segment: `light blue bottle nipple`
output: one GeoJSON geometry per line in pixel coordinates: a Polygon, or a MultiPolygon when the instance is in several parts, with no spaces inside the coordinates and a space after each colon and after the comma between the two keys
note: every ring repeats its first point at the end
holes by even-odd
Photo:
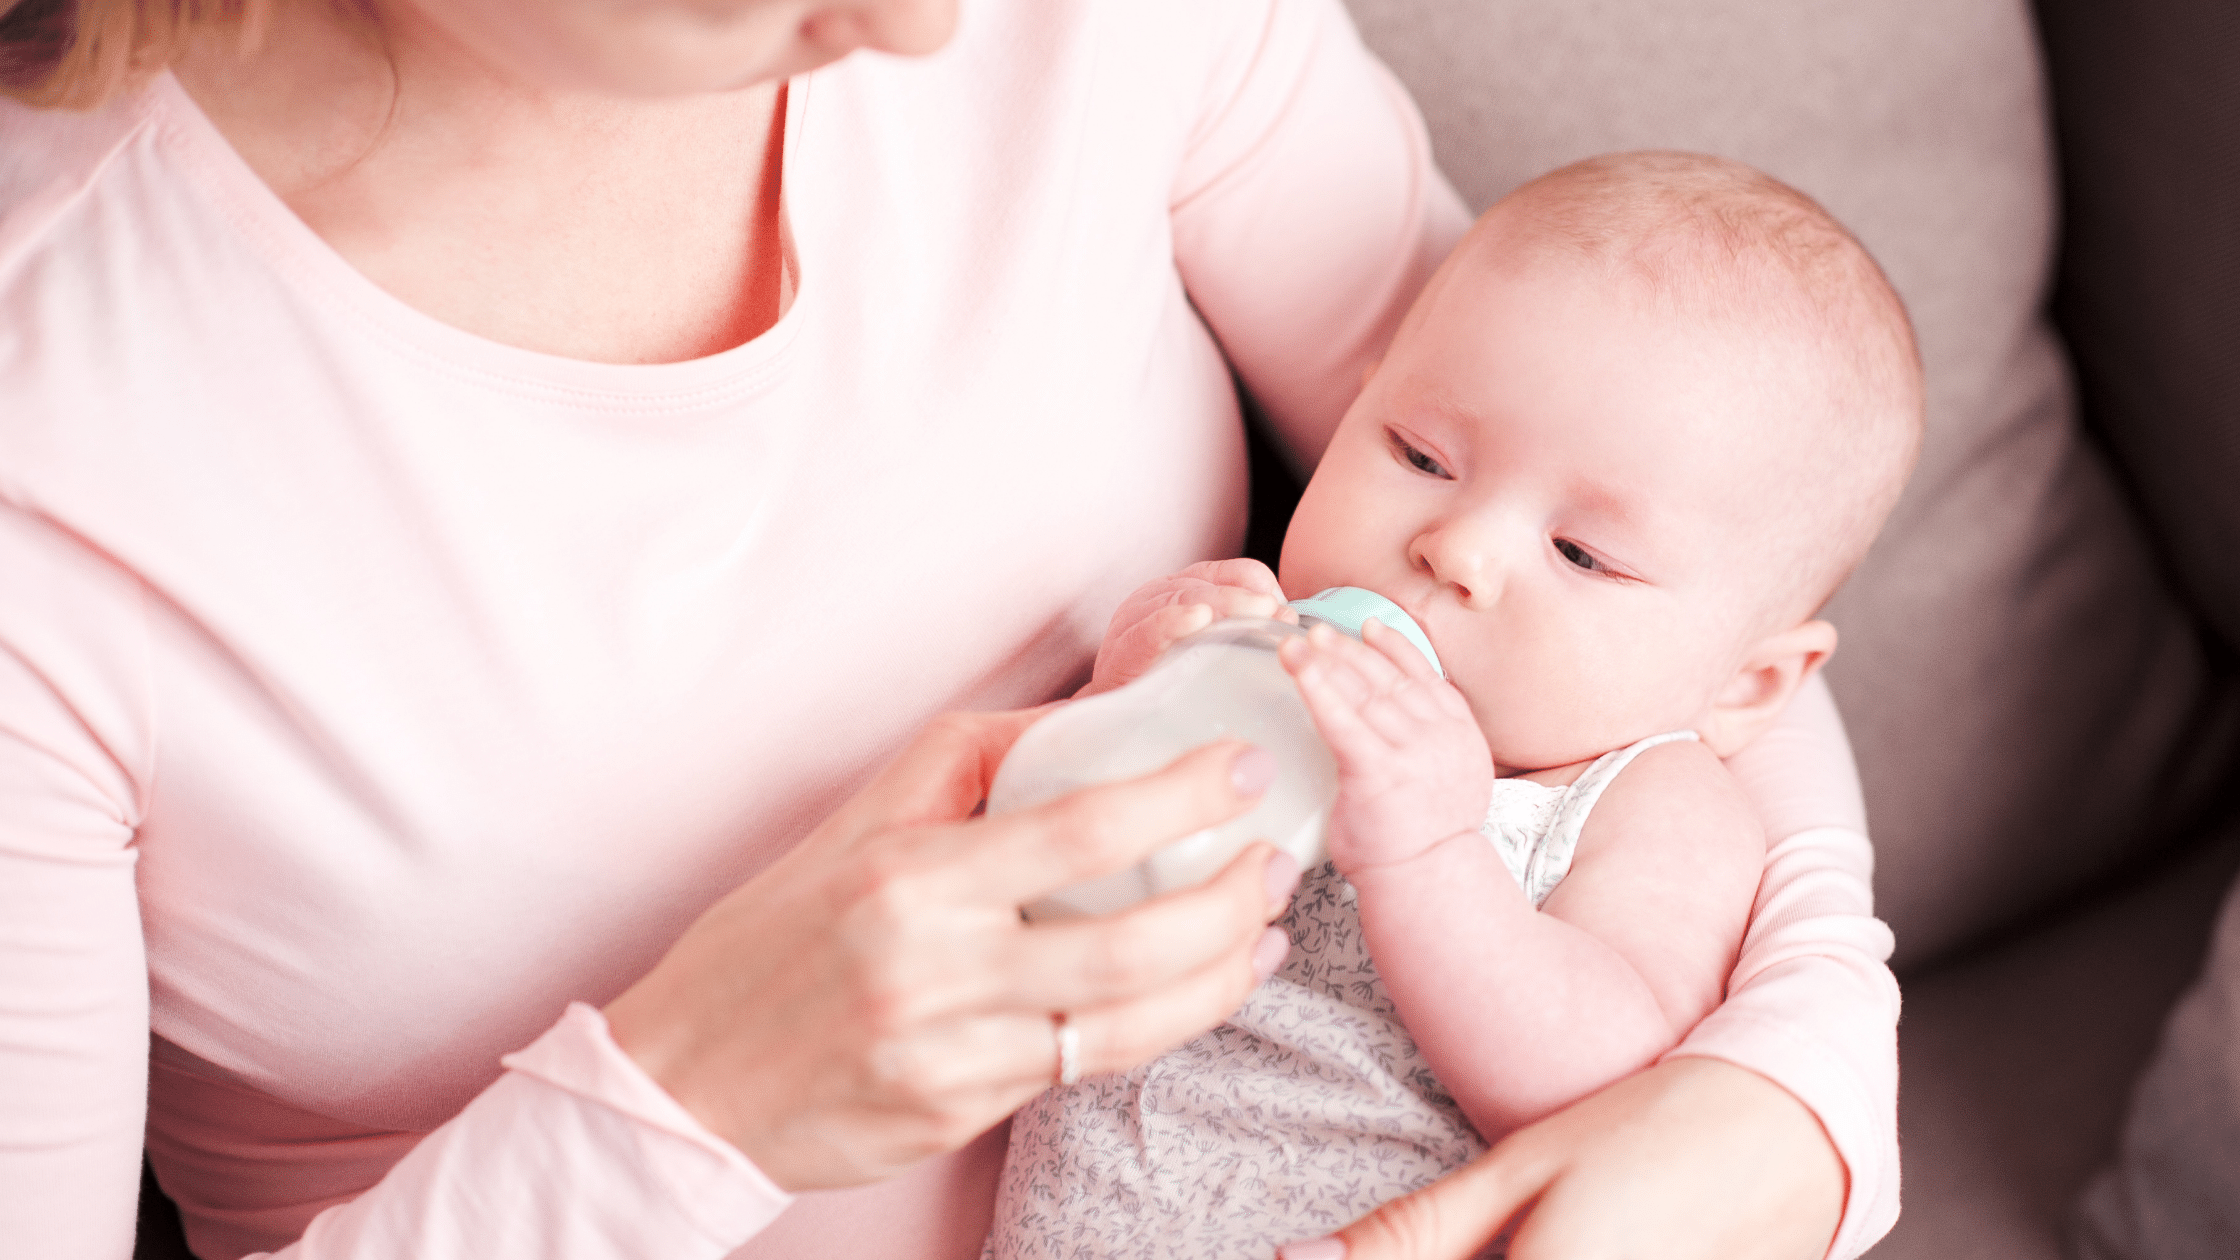
{"type": "Polygon", "coordinates": [[[1324,590],[1309,598],[1290,602],[1290,607],[1298,613],[1302,626],[1310,627],[1317,621],[1324,622],[1351,636],[1360,638],[1364,622],[1373,618],[1388,628],[1400,632],[1419,649],[1443,679],[1444,672],[1438,657],[1424,632],[1411,616],[1387,598],[1367,589],[1355,587],[1335,587],[1324,590]]]}

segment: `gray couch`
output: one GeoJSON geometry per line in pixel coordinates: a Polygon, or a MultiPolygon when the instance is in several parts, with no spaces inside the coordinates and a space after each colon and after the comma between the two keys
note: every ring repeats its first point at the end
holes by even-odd
{"type": "MultiPolygon", "coordinates": [[[[2078,1189],[2112,1155],[2130,1091],[2174,999],[2196,969],[2211,916],[2240,863],[2240,825],[2230,820],[2238,716],[2229,647],[2240,642],[2240,567],[2217,546],[2240,548],[2240,359],[2221,347],[2240,345],[2240,97],[2227,87],[2240,42],[2240,5],[2221,0],[1983,0],[1350,0],[1366,36],[1418,94],[1444,166],[1477,207],[1540,171],[1593,152],[1650,146],[1705,149],[1752,161],[1820,198],[1876,251],[1915,314],[1929,375],[1932,426],[1919,473],[1882,542],[1830,611],[1845,639],[1830,676],[1853,729],[1879,851],[1878,904],[1897,932],[1907,1005],[1902,1031],[1905,1215],[1875,1260],[2050,1260],[2060,1254],[2078,1189]]],[[[1289,505],[1284,473],[1261,452],[1254,543],[1269,555],[1289,505]]],[[[183,1256],[166,1203],[149,1190],[141,1256],[183,1256]]]]}

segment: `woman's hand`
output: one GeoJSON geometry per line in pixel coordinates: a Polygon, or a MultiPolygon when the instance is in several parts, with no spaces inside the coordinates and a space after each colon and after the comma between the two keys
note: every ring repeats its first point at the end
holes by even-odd
{"type": "Polygon", "coordinates": [[[1334,1237],[1291,1244],[1279,1253],[1286,1260],[1469,1260],[1491,1241],[1513,1215],[1525,1210],[1508,1252],[1509,1260],[1621,1260],[1649,1255],[1666,1260],[1820,1260],[1832,1242],[1846,1196],[1845,1169],[1818,1121],[1786,1090],[1754,1072],[1717,1060],[1688,1056],[1647,1069],[1509,1136],[1479,1159],[1419,1192],[1390,1202],[1334,1237]]]}
{"type": "Polygon", "coordinates": [[[1223,618],[1258,617],[1297,621],[1274,574],[1261,561],[1241,558],[1197,563],[1179,573],[1147,583],[1131,594],[1116,611],[1098,654],[1090,684],[1079,693],[1082,697],[1114,689],[1141,675],[1169,646],[1223,618]]]}
{"type": "Polygon", "coordinates": [[[1037,712],[939,718],[893,765],[777,863],[706,911],[647,976],[606,1008],[615,1039],[678,1101],[788,1191],[859,1184],[889,1176],[925,1157],[962,1146],[1051,1083],[1058,1057],[1053,1014],[1066,1012],[1084,1074],[1124,1070],[1221,1021],[1282,958],[1285,940],[1266,924],[1289,896],[1298,868],[1266,844],[1253,845],[1211,881],[1108,918],[1027,926],[1017,907],[1058,887],[1126,867],[1163,843],[1246,810],[1274,775],[1269,754],[1234,743],[1199,748],[1153,776],[1078,792],[1027,811],[972,818],[1005,751],[1037,712]]]}

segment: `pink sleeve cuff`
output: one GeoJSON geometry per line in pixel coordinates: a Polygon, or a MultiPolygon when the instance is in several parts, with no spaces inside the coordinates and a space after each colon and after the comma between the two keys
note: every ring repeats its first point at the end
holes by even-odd
{"type": "Polygon", "coordinates": [[[637,1123],[639,1151],[672,1189],[678,1202],[691,1210],[711,1238],[743,1240],[760,1231],[793,1201],[793,1196],[779,1187],[733,1146],[703,1126],[615,1043],[601,1012],[585,1003],[571,1003],[560,1021],[529,1047],[501,1059],[502,1066],[594,1104],[603,1105],[637,1123]]]}
{"type": "Polygon", "coordinates": [[[701,1125],[616,1046],[599,1011],[578,1002],[534,1044],[502,1061],[509,1070],[454,1119],[423,1139],[370,1192],[318,1215],[290,1259],[408,1257],[418,1260],[613,1260],[654,1255],[669,1260],[721,1260],[775,1219],[793,1200],[739,1152],[701,1125]]]}

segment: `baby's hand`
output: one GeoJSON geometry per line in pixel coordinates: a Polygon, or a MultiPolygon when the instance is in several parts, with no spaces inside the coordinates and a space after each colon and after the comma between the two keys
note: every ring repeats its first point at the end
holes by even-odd
{"type": "Polygon", "coordinates": [[[1305,639],[1285,643],[1280,654],[1336,760],[1340,783],[1329,832],[1330,851],[1341,873],[1406,861],[1452,835],[1481,828],[1489,804],[1494,774],[1490,751],[1466,701],[1402,634],[1374,621],[1364,624],[1365,645],[1320,625],[1305,639]]]}
{"type": "Polygon", "coordinates": [[[1116,611],[1098,655],[1090,684],[1079,693],[1084,696],[1110,690],[1139,677],[1171,644],[1226,617],[1261,617],[1296,622],[1273,573],[1263,563],[1248,558],[1194,564],[1180,573],[1150,582],[1131,594],[1116,611]]]}

